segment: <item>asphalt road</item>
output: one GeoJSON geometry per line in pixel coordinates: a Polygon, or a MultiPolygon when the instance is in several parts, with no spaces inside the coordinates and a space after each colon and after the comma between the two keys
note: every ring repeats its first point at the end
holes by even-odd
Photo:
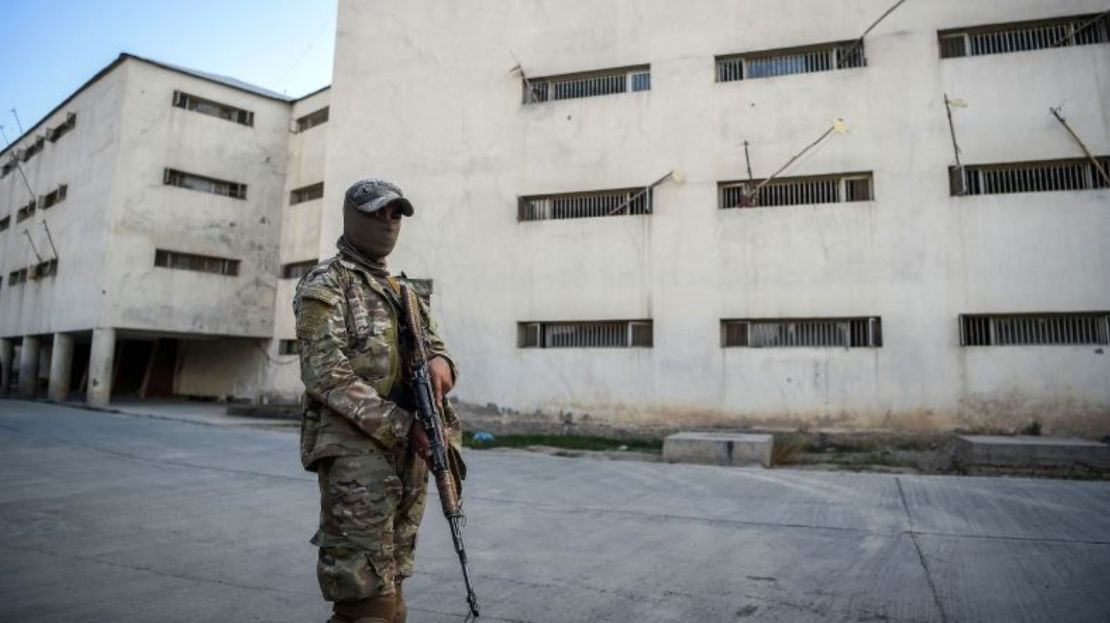
{"type": "MultiPolygon", "coordinates": [[[[465,534],[485,620],[524,622],[849,621],[1032,622],[1110,621],[1110,483],[741,469],[563,458],[517,452],[472,452],[465,499],[470,519],[465,534]]],[[[294,433],[105,413],[0,399],[0,620],[26,622],[325,621],[328,610],[315,589],[314,550],[307,542],[315,527],[317,504],[315,479],[300,469],[294,433]]],[[[421,536],[415,577],[406,584],[414,623],[462,620],[465,609],[461,580],[444,521],[432,499],[421,536]]]]}

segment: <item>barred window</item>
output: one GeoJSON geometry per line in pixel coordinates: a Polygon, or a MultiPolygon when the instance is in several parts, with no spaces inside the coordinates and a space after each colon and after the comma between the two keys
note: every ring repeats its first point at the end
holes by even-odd
{"type": "Polygon", "coordinates": [[[25,268],[13,271],[9,275],[9,287],[24,283],[27,281],[28,274],[28,270],[25,268]]]}
{"type": "Polygon", "coordinates": [[[41,262],[31,268],[30,275],[30,279],[40,279],[55,275],[57,272],[58,261],[57,258],[41,262]]]}
{"type": "Polygon", "coordinates": [[[25,162],[29,161],[32,157],[39,153],[43,150],[45,143],[45,139],[43,136],[39,136],[32,144],[23,151],[22,156],[22,161],[25,162]]]}
{"type": "Polygon", "coordinates": [[[867,201],[874,200],[871,171],[859,173],[775,178],[757,191],[763,180],[720,182],[719,186],[719,205],[720,209],[752,207],[765,207],[867,201]]]}
{"type": "Polygon", "coordinates": [[[301,132],[325,123],[329,120],[329,107],[325,107],[318,110],[300,117],[296,119],[296,128],[297,132],[301,132]]]}
{"type": "Polygon", "coordinates": [[[318,262],[317,258],[300,262],[285,264],[282,268],[282,278],[289,279],[298,279],[306,275],[318,262]]]}
{"type": "MultiPolygon", "coordinates": [[[[960,167],[950,167],[950,192],[952,196],[1083,190],[1107,189],[1110,185],[1090,160],[1085,158],[1074,159],[977,165],[968,165],[960,167]]],[[[1096,158],[1104,171],[1110,171],[1110,155],[1096,158]]]]}
{"type": "Polygon", "coordinates": [[[529,104],[560,100],[591,97],[630,92],[651,90],[650,65],[620,68],[526,79],[523,84],[523,104],[529,104]]]}
{"type": "Polygon", "coordinates": [[[960,338],[962,346],[1054,345],[1106,345],[1110,336],[1110,312],[1092,312],[1088,313],[1049,313],[994,315],[976,315],[966,314],[960,316],[960,338]]]}
{"type": "Polygon", "coordinates": [[[290,191],[290,205],[294,205],[300,203],[316,199],[322,198],[324,193],[324,182],[320,182],[296,189],[290,191]]]}
{"type": "Polygon", "coordinates": [[[9,216],[0,219],[0,231],[6,230],[10,227],[11,221],[11,217],[9,216]]]}
{"type": "Polygon", "coordinates": [[[47,131],[47,137],[51,142],[55,142],[68,132],[74,128],[76,124],[76,113],[68,113],[65,121],[59,125],[47,131]]]}
{"type": "Polygon", "coordinates": [[[250,111],[179,91],[174,91],[173,98],[173,106],[235,122],[247,126],[253,126],[254,113],[250,111]]]}
{"type": "Polygon", "coordinates": [[[820,72],[842,69],[865,67],[864,43],[860,41],[843,41],[816,45],[770,50],[720,56],[716,58],[717,82],[724,82],[764,78],[795,74],[820,72]]]}
{"type": "Polygon", "coordinates": [[[518,198],[518,218],[522,221],[550,220],[601,217],[623,215],[643,215],[652,213],[652,189],[645,187],[612,190],[529,196],[518,198]]]}
{"type": "Polygon", "coordinates": [[[42,209],[47,209],[65,200],[67,193],[67,185],[63,184],[54,190],[40,198],[39,203],[42,209]]]}
{"type": "Polygon", "coordinates": [[[938,31],[940,58],[951,58],[1015,52],[1061,47],[1096,44],[1110,42],[1110,14],[1102,13],[1058,18],[1045,20],[1036,20],[938,31]]]}
{"type": "Polygon", "coordinates": [[[849,317],[845,318],[774,319],[726,319],[721,321],[721,343],[723,347],[772,348],[811,347],[877,348],[882,346],[881,317],[849,317]]]}
{"type": "Polygon", "coordinates": [[[156,251],[154,265],[158,267],[187,270],[233,276],[237,276],[239,271],[239,260],[200,255],[157,249],[156,251]]]}
{"type": "Polygon", "coordinates": [[[31,202],[17,211],[16,222],[18,223],[28,219],[36,213],[36,201],[32,200],[31,202]]]}
{"type": "Polygon", "coordinates": [[[653,328],[651,320],[621,320],[619,321],[588,321],[524,322],[518,323],[518,348],[616,348],[649,347],[653,346],[653,328]]]}
{"type": "Polygon", "coordinates": [[[297,355],[299,352],[299,344],[297,340],[293,339],[284,339],[279,341],[279,355],[297,355]]]}
{"type": "Polygon", "coordinates": [[[167,168],[164,172],[164,184],[240,199],[246,199],[247,185],[183,172],[167,168]]]}

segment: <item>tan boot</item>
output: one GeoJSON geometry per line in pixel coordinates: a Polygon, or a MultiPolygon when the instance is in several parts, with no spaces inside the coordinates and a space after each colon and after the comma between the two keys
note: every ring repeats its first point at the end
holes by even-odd
{"type": "Polygon", "coordinates": [[[395,620],[396,608],[396,595],[388,595],[347,602],[335,602],[333,608],[334,614],[340,617],[336,623],[391,623],[395,620]]]}

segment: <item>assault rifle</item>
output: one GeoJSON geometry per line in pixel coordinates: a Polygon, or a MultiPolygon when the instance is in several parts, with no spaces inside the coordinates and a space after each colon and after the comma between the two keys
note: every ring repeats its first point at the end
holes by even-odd
{"type": "Polygon", "coordinates": [[[413,343],[413,362],[410,382],[416,399],[418,424],[422,427],[429,441],[429,462],[436,484],[443,512],[450,525],[454,547],[459,559],[467,592],[467,600],[471,614],[475,617],[479,616],[479,608],[472,584],[460,527],[464,521],[460,497],[460,489],[450,466],[443,427],[431,383],[427,365],[427,355],[424,344],[424,332],[420,308],[415,294],[408,285],[403,285],[401,289],[406,320],[413,343]]]}

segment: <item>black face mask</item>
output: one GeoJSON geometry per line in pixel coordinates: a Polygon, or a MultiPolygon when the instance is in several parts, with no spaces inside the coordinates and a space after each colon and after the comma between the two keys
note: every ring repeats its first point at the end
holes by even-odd
{"type": "Polygon", "coordinates": [[[344,235],[356,250],[367,258],[375,260],[383,259],[391,253],[395,246],[400,232],[401,220],[398,212],[398,218],[384,217],[373,213],[369,214],[361,212],[349,205],[344,207],[344,235]]]}

